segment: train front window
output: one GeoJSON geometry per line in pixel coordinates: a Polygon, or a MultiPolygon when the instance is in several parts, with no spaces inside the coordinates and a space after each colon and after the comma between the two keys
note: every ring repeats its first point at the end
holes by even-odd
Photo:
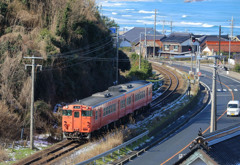
{"type": "Polygon", "coordinates": [[[89,117],[93,116],[92,115],[92,111],[88,111],[82,110],[82,116],[89,117]]]}
{"type": "Polygon", "coordinates": [[[62,113],[63,116],[72,116],[72,110],[63,110],[62,113]]]}
{"type": "Polygon", "coordinates": [[[74,112],[74,116],[75,118],[79,118],[79,112],[74,112]]]}

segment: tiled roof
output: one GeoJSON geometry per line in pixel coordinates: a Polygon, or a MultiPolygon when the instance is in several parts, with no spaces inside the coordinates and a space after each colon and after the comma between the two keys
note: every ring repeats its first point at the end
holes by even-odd
{"type": "Polygon", "coordinates": [[[192,143],[191,151],[186,154],[183,158],[177,161],[174,165],[182,165],[188,162],[188,163],[193,162],[199,158],[206,163],[206,161],[209,162],[215,162],[210,164],[231,165],[235,165],[240,163],[240,128],[239,130],[240,126],[239,124],[233,126],[224,129],[215,131],[209,134],[203,136],[199,135],[195,140],[195,143],[192,143]]]}
{"type": "MultiPolygon", "coordinates": [[[[206,48],[207,46],[210,50],[214,49],[212,50],[217,51],[219,50],[219,41],[206,41],[206,48]]],[[[231,45],[230,49],[231,47],[230,51],[231,50],[230,52],[240,52],[240,41],[231,41],[231,45]]],[[[221,41],[220,50],[223,52],[229,52],[229,41],[221,41]]]]}
{"type": "Polygon", "coordinates": [[[207,154],[212,158],[219,164],[224,165],[235,165],[240,163],[240,135],[223,141],[218,143],[211,146],[209,151],[206,151],[207,154]]]}
{"type": "Polygon", "coordinates": [[[162,42],[168,42],[181,43],[187,40],[191,37],[191,34],[189,33],[171,33],[168,37],[162,40],[162,42]]]}
{"type": "MultiPolygon", "coordinates": [[[[208,41],[219,41],[219,36],[217,35],[207,35],[203,37],[202,36],[199,40],[201,44],[202,43],[208,41]]],[[[221,35],[221,41],[228,41],[229,39],[228,40],[228,35],[221,35]]]]}
{"type": "MultiPolygon", "coordinates": [[[[139,42],[140,38],[140,32],[142,35],[141,37],[144,38],[145,30],[145,28],[143,27],[134,27],[134,28],[128,31],[119,37],[123,38],[127,38],[125,39],[132,43],[135,42],[135,43],[139,42]]],[[[147,34],[148,35],[154,35],[154,29],[152,28],[146,28],[147,34]]],[[[162,34],[156,31],[156,35],[160,35],[162,34]]]]}

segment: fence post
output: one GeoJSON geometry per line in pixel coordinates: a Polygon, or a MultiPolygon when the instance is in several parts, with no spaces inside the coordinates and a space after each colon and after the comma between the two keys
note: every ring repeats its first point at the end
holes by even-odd
{"type": "Polygon", "coordinates": [[[12,146],[12,152],[14,149],[15,141],[13,141],[12,146]]]}

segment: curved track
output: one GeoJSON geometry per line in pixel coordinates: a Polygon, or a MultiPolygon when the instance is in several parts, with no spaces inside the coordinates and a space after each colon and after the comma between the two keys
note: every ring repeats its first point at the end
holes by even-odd
{"type": "Polygon", "coordinates": [[[170,102],[177,98],[173,97],[169,97],[172,96],[174,94],[179,86],[179,80],[177,76],[172,72],[171,71],[166,69],[163,67],[156,65],[152,63],[153,69],[161,73],[165,77],[164,84],[161,88],[163,91],[163,92],[160,96],[153,100],[152,104],[151,102],[151,107],[154,107],[160,104],[162,105],[162,106],[168,102],[170,102]]]}

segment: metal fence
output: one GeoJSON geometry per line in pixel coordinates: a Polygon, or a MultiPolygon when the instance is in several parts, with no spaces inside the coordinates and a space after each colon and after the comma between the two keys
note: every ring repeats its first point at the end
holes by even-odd
{"type": "Polygon", "coordinates": [[[94,157],[85,161],[79,163],[76,165],[83,165],[88,164],[92,162],[94,162],[94,164],[96,164],[96,160],[100,159],[101,158],[102,158],[104,162],[104,157],[105,157],[111,154],[116,151],[121,149],[127,146],[140,139],[147,135],[148,135],[149,131],[147,131],[130,140],[110,150],[94,157]]]}

